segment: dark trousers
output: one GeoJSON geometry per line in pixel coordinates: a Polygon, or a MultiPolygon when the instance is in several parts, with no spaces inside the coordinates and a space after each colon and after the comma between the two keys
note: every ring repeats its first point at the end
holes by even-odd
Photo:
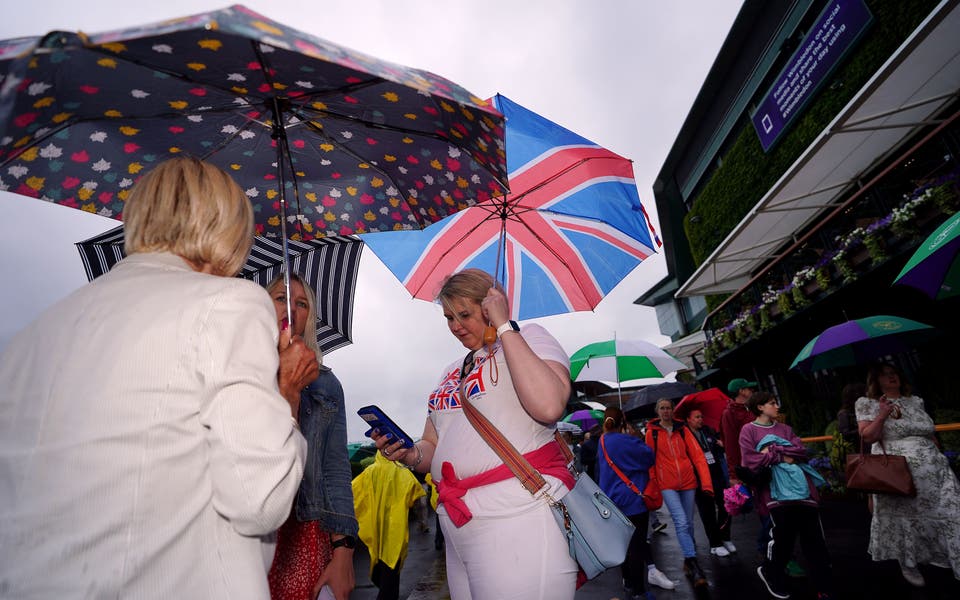
{"type": "Polygon", "coordinates": [[[831,592],[831,566],[818,509],[808,505],[789,504],[770,509],[770,516],[772,540],[764,571],[769,576],[776,578],[780,584],[779,588],[784,589],[783,580],[786,564],[791,558],[795,542],[799,540],[802,553],[809,564],[812,580],[818,592],[831,592]]]}
{"type": "Polygon", "coordinates": [[[379,589],[377,600],[399,600],[400,573],[400,563],[394,570],[381,561],[378,561],[374,567],[372,573],[371,580],[379,589]]]}
{"type": "Polygon", "coordinates": [[[652,556],[647,539],[649,512],[639,514],[628,517],[636,528],[629,544],[624,562],[621,566],[621,573],[627,587],[631,588],[635,594],[643,594],[646,590],[646,574],[648,561],[652,565],[652,556]]]}
{"type": "Polygon", "coordinates": [[[769,558],[768,546],[770,539],[771,520],[769,515],[761,515],[758,510],[758,514],[760,522],[760,527],[758,531],[757,541],[757,552],[763,556],[769,558]]]}
{"type": "Polygon", "coordinates": [[[721,546],[724,541],[731,541],[731,520],[724,506],[722,490],[716,490],[713,497],[698,489],[695,496],[696,505],[702,521],[711,548],[721,546]]]}

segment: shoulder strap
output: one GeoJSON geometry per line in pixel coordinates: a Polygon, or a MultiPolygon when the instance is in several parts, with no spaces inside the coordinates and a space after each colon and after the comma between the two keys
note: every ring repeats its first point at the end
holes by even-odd
{"type": "Polygon", "coordinates": [[[605,448],[604,435],[601,435],[600,444],[606,461],[611,468],[631,491],[638,495],[642,495],[641,491],[636,486],[613,462],[609,456],[605,448]]]}
{"type": "MultiPolygon", "coordinates": [[[[534,495],[548,485],[543,477],[516,449],[499,431],[469,400],[462,381],[460,388],[462,406],[467,419],[477,432],[517,478],[526,490],[534,495]]],[[[559,434],[555,432],[555,438],[568,456],[572,459],[569,449],[563,441],[559,438],[559,434]]]]}

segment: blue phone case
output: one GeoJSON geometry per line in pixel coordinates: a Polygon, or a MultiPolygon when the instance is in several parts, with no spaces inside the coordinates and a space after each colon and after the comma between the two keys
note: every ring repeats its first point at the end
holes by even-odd
{"type": "Polygon", "coordinates": [[[367,422],[370,428],[365,434],[368,438],[374,429],[379,429],[381,432],[392,436],[392,443],[398,440],[403,442],[402,447],[409,448],[413,447],[414,443],[413,439],[390,419],[377,405],[370,405],[358,409],[357,414],[367,422]]]}

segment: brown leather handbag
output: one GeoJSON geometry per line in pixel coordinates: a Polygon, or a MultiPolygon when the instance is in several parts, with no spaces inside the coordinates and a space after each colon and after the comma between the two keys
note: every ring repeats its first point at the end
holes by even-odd
{"type": "Polygon", "coordinates": [[[904,456],[893,454],[887,454],[882,439],[879,443],[883,454],[869,454],[864,451],[864,446],[862,438],[860,454],[848,454],[845,471],[847,483],[847,488],[872,493],[885,494],[908,497],[916,497],[916,490],[908,464],[904,456]]]}

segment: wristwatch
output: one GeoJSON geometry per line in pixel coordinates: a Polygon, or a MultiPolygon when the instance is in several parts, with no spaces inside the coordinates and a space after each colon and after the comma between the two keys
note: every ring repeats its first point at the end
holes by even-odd
{"type": "Polygon", "coordinates": [[[335,549],[339,547],[343,547],[349,549],[355,549],[356,545],[356,538],[348,535],[341,538],[331,541],[331,548],[335,549]]]}
{"type": "Polygon", "coordinates": [[[497,328],[497,333],[498,337],[509,331],[520,332],[520,327],[515,321],[511,320],[506,322],[497,328]]]}

